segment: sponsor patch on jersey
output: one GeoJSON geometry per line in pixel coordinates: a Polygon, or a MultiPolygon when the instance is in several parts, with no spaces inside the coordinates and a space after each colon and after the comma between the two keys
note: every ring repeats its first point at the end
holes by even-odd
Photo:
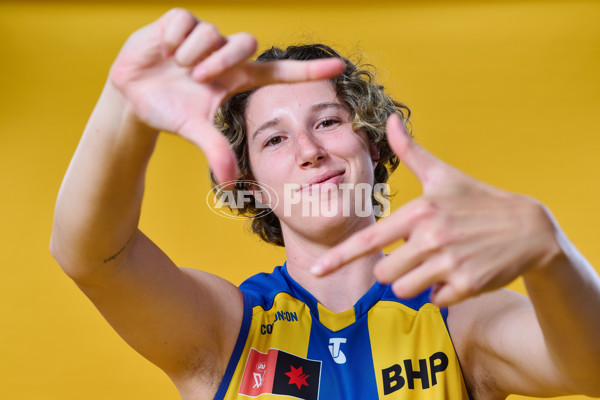
{"type": "Polygon", "coordinates": [[[251,397],[256,397],[262,394],[270,394],[290,396],[300,399],[309,400],[318,400],[321,366],[321,362],[300,357],[278,349],[269,349],[267,353],[260,352],[252,347],[245,366],[239,393],[251,397]]]}

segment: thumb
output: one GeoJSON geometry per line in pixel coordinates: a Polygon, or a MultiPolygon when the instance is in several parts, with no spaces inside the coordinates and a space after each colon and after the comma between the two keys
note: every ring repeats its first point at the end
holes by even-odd
{"type": "Polygon", "coordinates": [[[209,166],[215,177],[217,183],[222,183],[236,181],[238,177],[237,162],[235,154],[228,141],[225,137],[212,123],[208,122],[197,129],[194,134],[186,135],[192,143],[199,147],[206,156],[209,166]]]}
{"type": "Polygon", "coordinates": [[[430,153],[411,138],[407,132],[403,122],[398,114],[394,113],[389,116],[387,122],[387,136],[389,145],[400,160],[409,168],[422,184],[425,189],[433,183],[433,178],[435,171],[445,164],[430,153]]]}

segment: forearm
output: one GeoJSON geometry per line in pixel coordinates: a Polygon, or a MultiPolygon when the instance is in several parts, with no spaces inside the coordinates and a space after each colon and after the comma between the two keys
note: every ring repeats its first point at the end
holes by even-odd
{"type": "Polygon", "coordinates": [[[600,370],[600,343],[597,338],[600,333],[600,279],[592,267],[557,227],[557,250],[546,265],[535,269],[523,275],[529,296],[533,304],[550,355],[558,368],[575,385],[578,392],[584,391],[588,394],[597,396],[600,392],[600,385],[597,378],[600,370]]]}
{"type": "Polygon", "coordinates": [[[158,132],[139,122],[129,110],[127,103],[118,90],[107,83],[86,127],[63,181],[57,199],[51,243],[51,252],[69,275],[74,277],[87,275],[95,266],[103,264],[122,250],[137,228],[142,200],[146,167],[154,147],[158,132]]]}

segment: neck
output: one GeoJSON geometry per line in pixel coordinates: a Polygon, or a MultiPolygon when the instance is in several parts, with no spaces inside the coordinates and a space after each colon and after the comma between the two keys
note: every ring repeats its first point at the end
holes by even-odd
{"type": "Polygon", "coordinates": [[[297,234],[282,224],[286,246],[287,268],[291,277],[315,297],[319,303],[331,311],[340,312],[350,309],[372,286],[376,281],[373,271],[375,264],[384,257],[384,253],[379,251],[352,261],[333,273],[320,277],[314,275],[309,271],[315,261],[328,250],[341,241],[341,239],[330,242],[323,240],[311,240],[297,234]]]}

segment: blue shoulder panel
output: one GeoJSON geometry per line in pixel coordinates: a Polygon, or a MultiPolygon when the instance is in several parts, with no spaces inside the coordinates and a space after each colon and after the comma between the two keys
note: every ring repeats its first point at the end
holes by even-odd
{"type": "Polygon", "coordinates": [[[275,297],[278,293],[284,292],[292,295],[292,290],[282,273],[282,267],[277,266],[272,273],[260,273],[249,278],[242,283],[239,287],[241,291],[252,299],[252,307],[259,305],[263,307],[266,310],[271,308],[275,297]]]}
{"type": "Polygon", "coordinates": [[[245,293],[243,293],[244,303],[243,319],[235,346],[229,361],[224,375],[213,400],[222,400],[224,397],[229,387],[232,378],[242,353],[246,342],[251,324],[251,319],[253,314],[252,307],[252,299],[245,293]]]}

